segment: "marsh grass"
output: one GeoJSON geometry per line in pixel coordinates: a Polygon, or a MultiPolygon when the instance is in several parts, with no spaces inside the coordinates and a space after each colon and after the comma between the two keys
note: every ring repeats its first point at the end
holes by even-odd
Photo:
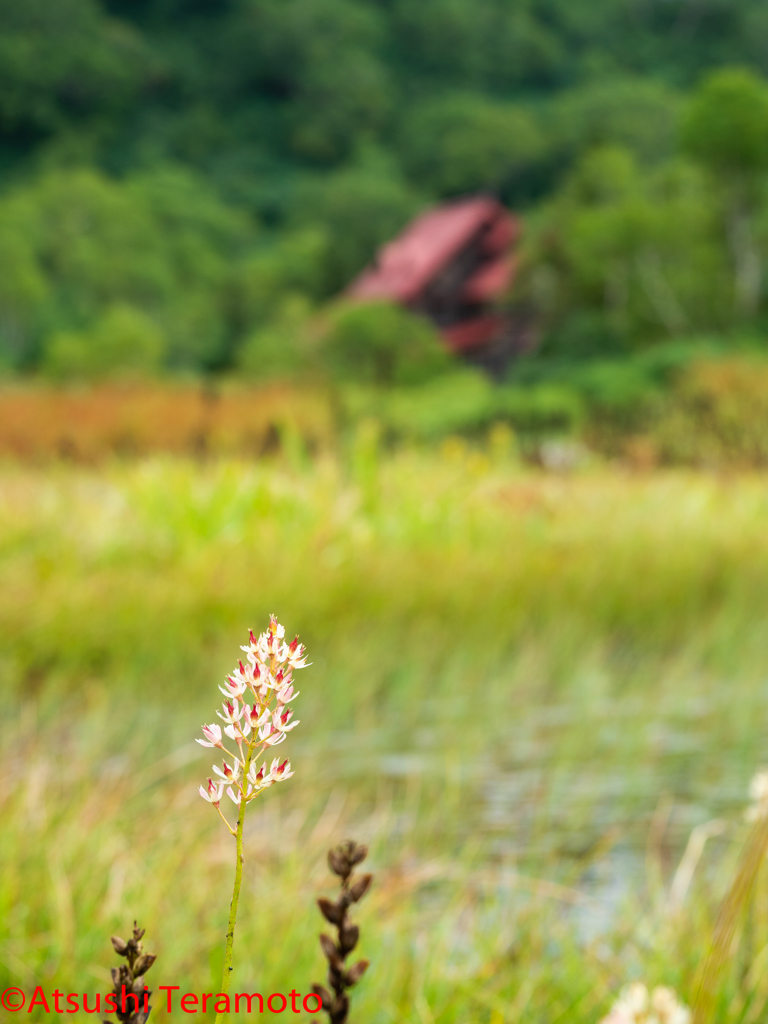
{"type": "MultiPolygon", "coordinates": [[[[372,969],[356,990],[356,1019],[423,1023],[595,1022],[632,977],[673,986],[688,1002],[749,832],[742,818],[750,776],[764,762],[768,715],[768,481],[758,476],[719,477],[682,473],[631,476],[600,470],[560,477],[521,470],[503,458],[453,445],[440,457],[408,452],[384,460],[364,437],[348,460],[319,459],[304,469],[278,463],[150,461],[88,469],[5,467],[0,478],[0,604],[2,703],[0,982],[107,991],[109,959],[103,940],[138,915],[152,936],[163,970],[153,981],[202,992],[217,986],[231,872],[231,842],[195,792],[205,757],[190,741],[208,712],[211,684],[225,673],[242,632],[273,610],[300,627],[315,662],[301,693],[303,726],[291,748],[296,777],[256,814],[246,837],[246,866],[233,991],[306,991],[321,967],[313,899],[328,888],[326,848],[349,834],[369,844],[377,883],[360,914],[372,969]],[[681,898],[669,894],[692,829],[715,819],[725,823],[703,846],[681,898]]],[[[713,993],[723,1021],[757,1021],[768,996],[759,966],[768,958],[768,926],[760,899],[753,900],[713,993]]],[[[166,1020],[158,992],[152,1019],[166,1020]]]]}

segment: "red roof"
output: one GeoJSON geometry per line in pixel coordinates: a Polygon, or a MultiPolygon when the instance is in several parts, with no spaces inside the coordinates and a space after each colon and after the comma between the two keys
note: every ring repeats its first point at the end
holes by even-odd
{"type": "Polygon", "coordinates": [[[442,329],[441,333],[451,350],[465,353],[481,348],[498,336],[505,329],[505,322],[502,317],[492,314],[487,314],[470,319],[442,329]]]}
{"type": "MultiPolygon", "coordinates": [[[[430,282],[482,228],[490,228],[484,240],[484,249],[490,255],[504,251],[517,233],[517,223],[494,198],[481,196],[447,203],[426,212],[414,220],[399,237],[382,248],[375,263],[361,273],[348,290],[349,295],[363,299],[389,299],[407,304],[415,301],[430,282]]],[[[502,274],[501,265],[494,262],[492,280],[494,291],[505,286],[511,274],[511,266],[502,274]]],[[[477,289],[487,298],[488,287],[485,283],[477,289]]]]}
{"type": "Polygon", "coordinates": [[[461,296],[464,302],[478,304],[490,301],[503,292],[510,284],[514,276],[517,265],[517,259],[513,256],[503,256],[480,267],[464,284],[461,290],[461,296]]]}

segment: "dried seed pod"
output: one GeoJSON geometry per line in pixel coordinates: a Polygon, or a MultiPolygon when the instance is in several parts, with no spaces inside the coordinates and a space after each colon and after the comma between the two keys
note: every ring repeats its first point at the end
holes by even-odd
{"type": "Polygon", "coordinates": [[[353,901],[357,902],[364,896],[371,884],[373,876],[370,874],[366,874],[356,879],[357,880],[350,886],[349,891],[353,901]]]}
{"type": "MultiPolygon", "coordinates": [[[[156,960],[155,954],[144,953],[141,939],[145,933],[134,921],[133,937],[127,942],[116,936],[111,940],[116,952],[126,960],[118,967],[110,969],[113,986],[112,994],[118,1007],[114,1012],[120,1024],[146,1024],[152,1007],[147,1003],[151,993],[145,985],[145,974],[156,960]],[[137,998],[130,1001],[126,1007],[121,998],[124,993],[129,993],[137,998]]],[[[112,1024],[108,1020],[103,1024],[112,1024]]]]}
{"type": "Polygon", "coordinates": [[[323,985],[316,983],[312,985],[312,990],[321,1000],[321,1008],[326,1011],[329,1011],[332,1005],[333,1000],[331,994],[323,985]]]}
{"type": "Polygon", "coordinates": [[[152,954],[142,954],[135,963],[134,968],[134,973],[143,975],[152,966],[156,959],[156,956],[152,954]]]}
{"type": "Polygon", "coordinates": [[[357,983],[366,971],[369,965],[369,960],[360,960],[350,968],[347,973],[347,977],[349,985],[353,985],[357,983]]]}
{"type": "Polygon", "coordinates": [[[328,962],[328,979],[333,995],[320,984],[312,985],[312,991],[321,999],[321,1008],[328,1016],[330,1024],[347,1024],[349,1012],[349,999],[347,991],[359,981],[369,965],[368,960],[361,960],[348,969],[344,968],[346,958],[359,942],[359,927],[346,919],[349,907],[364,896],[372,882],[372,875],[366,874],[349,883],[354,866],[362,862],[368,854],[368,846],[356,844],[353,840],[346,840],[327,853],[329,868],[341,879],[341,888],[338,899],[334,902],[324,897],[317,899],[318,906],[325,919],[337,927],[338,933],[337,944],[326,934],[320,934],[320,943],[328,962]]]}
{"type": "MultiPolygon", "coordinates": [[[[353,901],[349,891],[347,888],[342,888],[336,903],[343,911],[346,911],[353,901]]],[[[346,880],[342,880],[342,885],[344,885],[346,880]]]]}
{"type": "Polygon", "coordinates": [[[348,861],[351,867],[353,867],[360,863],[367,857],[368,851],[368,846],[362,844],[355,847],[348,857],[348,861]]]}
{"type": "Polygon", "coordinates": [[[320,897],[317,901],[319,907],[324,916],[331,924],[338,925],[343,921],[346,908],[335,903],[325,897],[320,897]]]}
{"type": "Polygon", "coordinates": [[[344,965],[340,955],[340,952],[333,940],[327,934],[320,934],[320,943],[324,954],[331,965],[339,970],[344,965]]]}
{"type": "Polygon", "coordinates": [[[339,936],[339,942],[342,955],[345,956],[355,948],[359,938],[359,926],[345,923],[340,929],[339,936]]]}
{"type": "Polygon", "coordinates": [[[346,858],[342,852],[337,849],[329,850],[328,857],[328,863],[331,870],[340,877],[347,878],[350,872],[350,867],[346,858]]]}
{"type": "Polygon", "coordinates": [[[332,1024],[343,1024],[347,1019],[349,1008],[349,997],[343,993],[335,999],[330,1015],[332,1024]]]}

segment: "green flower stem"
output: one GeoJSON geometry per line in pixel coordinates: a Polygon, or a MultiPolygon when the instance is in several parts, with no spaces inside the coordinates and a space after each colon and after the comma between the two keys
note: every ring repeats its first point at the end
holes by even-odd
{"type": "MultiPolygon", "coordinates": [[[[245,791],[241,796],[236,832],[236,867],[234,885],[226,941],[226,947],[222,980],[219,994],[228,995],[232,971],[234,936],[243,871],[243,830],[246,805],[245,791]]],[[[246,781],[253,754],[253,748],[249,747],[243,774],[243,786],[244,790],[248,787],[246,781]]],[[[215,1024],[223,1024],[226,1014],[222,1011],[218,1011],[215,1020],[215,1024]]]]}

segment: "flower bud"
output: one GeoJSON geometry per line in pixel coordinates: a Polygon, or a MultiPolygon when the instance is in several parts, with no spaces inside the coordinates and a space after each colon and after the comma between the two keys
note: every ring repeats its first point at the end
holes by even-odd
{"type": "Polygon", "coordinates": [[[127,951],[128,947],[127,943],[123,939],[118,936],[111,936],[111,942],[116,952],[120,955],[125,955],[127,951]]]}

